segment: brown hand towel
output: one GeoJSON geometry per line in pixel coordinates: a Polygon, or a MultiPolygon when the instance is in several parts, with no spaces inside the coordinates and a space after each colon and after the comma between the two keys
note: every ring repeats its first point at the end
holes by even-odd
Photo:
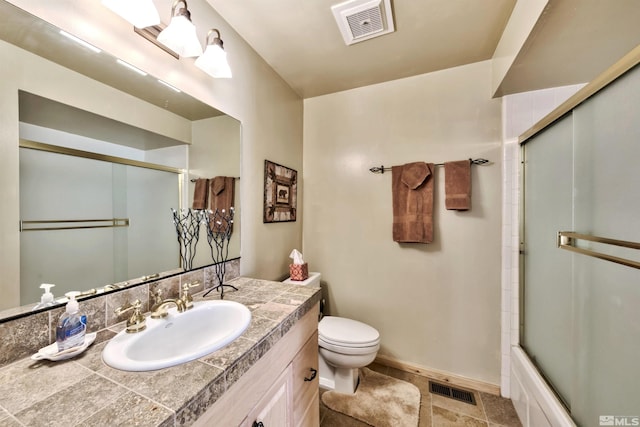
{"type": "Polygon", "coordinates": [[[421,162],[416,162],[392,167],[393,228],[393,240],[397,242],[412,243],[431,243],[433,239],[433,218],[434,164],[421,162]]]}
{"type": "Polygon", "coordinates": [[[445,207],[449,210],[469,210],[471,207],[471,164],[470,160],[463,160],[459,161],[448,162],[444,163],[445,177],[445,207]]]}
{"type": "Polygon", "coordinates": [[[234,207],[235,178],[219,176],[210,180],[209,203],[209,209],[215,212],[217,209],[221,214],[223,209],[227,215],[232,207],[234,207]]]}
{"type": "Polygon", "coordinates": [[[193,209],[205,209],[207,206],[209,187],[209,179],[197,179],[195,183],[193,203],[192,206],[193,209]]]}

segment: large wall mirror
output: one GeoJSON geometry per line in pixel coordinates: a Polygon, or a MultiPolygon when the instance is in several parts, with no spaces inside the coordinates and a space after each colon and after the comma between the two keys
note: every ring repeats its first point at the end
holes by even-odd
{"type": "MultiPolygon", "coordinates": [[[[211,106],[180,92],[147,74],[130,69],[105,52],[95,52],[62,35],[57,28],[7,2],[0,0],[0,53],[3,63],[12,65],[2,72],[2,90],[14,97],[19,111],[17,124],[10,113],[0,115],[3,128],[19,128],[18,138],[7,140],[4,135],[0,143],[19,145],[20,176],[14,187],[20,194],[20,248],[20,284],[0,280],[0,293],[20,297],[0,299],[0,320],[32,309],[42,293],[40,283],[55,283],[52,291],[58,300],[66,291],[97,292],[143,283],[146,276],[164,276],[183,271],[171,208],[188,208],[192,206],[195,179],[222,176],[235,178],[235,214],[228,259],[240,257],[240,196],[239,192],[241,123],[211,106]]],[[[204,228],[201,232],[192,269],[213,264],[204,228]]]]}

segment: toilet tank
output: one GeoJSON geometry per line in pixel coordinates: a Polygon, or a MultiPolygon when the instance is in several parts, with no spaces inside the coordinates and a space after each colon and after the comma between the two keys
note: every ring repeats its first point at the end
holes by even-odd
{"type": "Polygon", "coordinates": [[[317,272],[309,272],[309,276],[306,280],[302,281],[291,280],[290,277],[283,281],[283,283],[291,284],[295,284],[305,286],[321,287],[320,286],[321,273],[317,272]]]}

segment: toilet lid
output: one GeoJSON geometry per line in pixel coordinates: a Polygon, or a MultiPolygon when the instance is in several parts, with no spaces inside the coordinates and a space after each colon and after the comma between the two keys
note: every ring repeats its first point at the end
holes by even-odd
{"type": "Polygon", "coordinates": [[[333,316],[324,316],[318,326],[319,340],[340,346],[359,347],[376,346],[379,342],[380,336],[378,331],[374,328],[364,323],[355,320],[333,316]]]}

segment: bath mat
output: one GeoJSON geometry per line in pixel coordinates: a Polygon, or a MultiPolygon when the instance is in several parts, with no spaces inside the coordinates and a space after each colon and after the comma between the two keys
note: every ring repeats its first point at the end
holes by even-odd
{"type": "Polygon", "coordinates": [[[412,384],[373,371],[363,367],[360,371],[360,383],[355,394],[345,394],[332,391],[328,391],[322,394],[322,401],[329,408],[335,411],[340,412],[375,427],[418,427],[421,395],[418,388],[412,384]]]}

